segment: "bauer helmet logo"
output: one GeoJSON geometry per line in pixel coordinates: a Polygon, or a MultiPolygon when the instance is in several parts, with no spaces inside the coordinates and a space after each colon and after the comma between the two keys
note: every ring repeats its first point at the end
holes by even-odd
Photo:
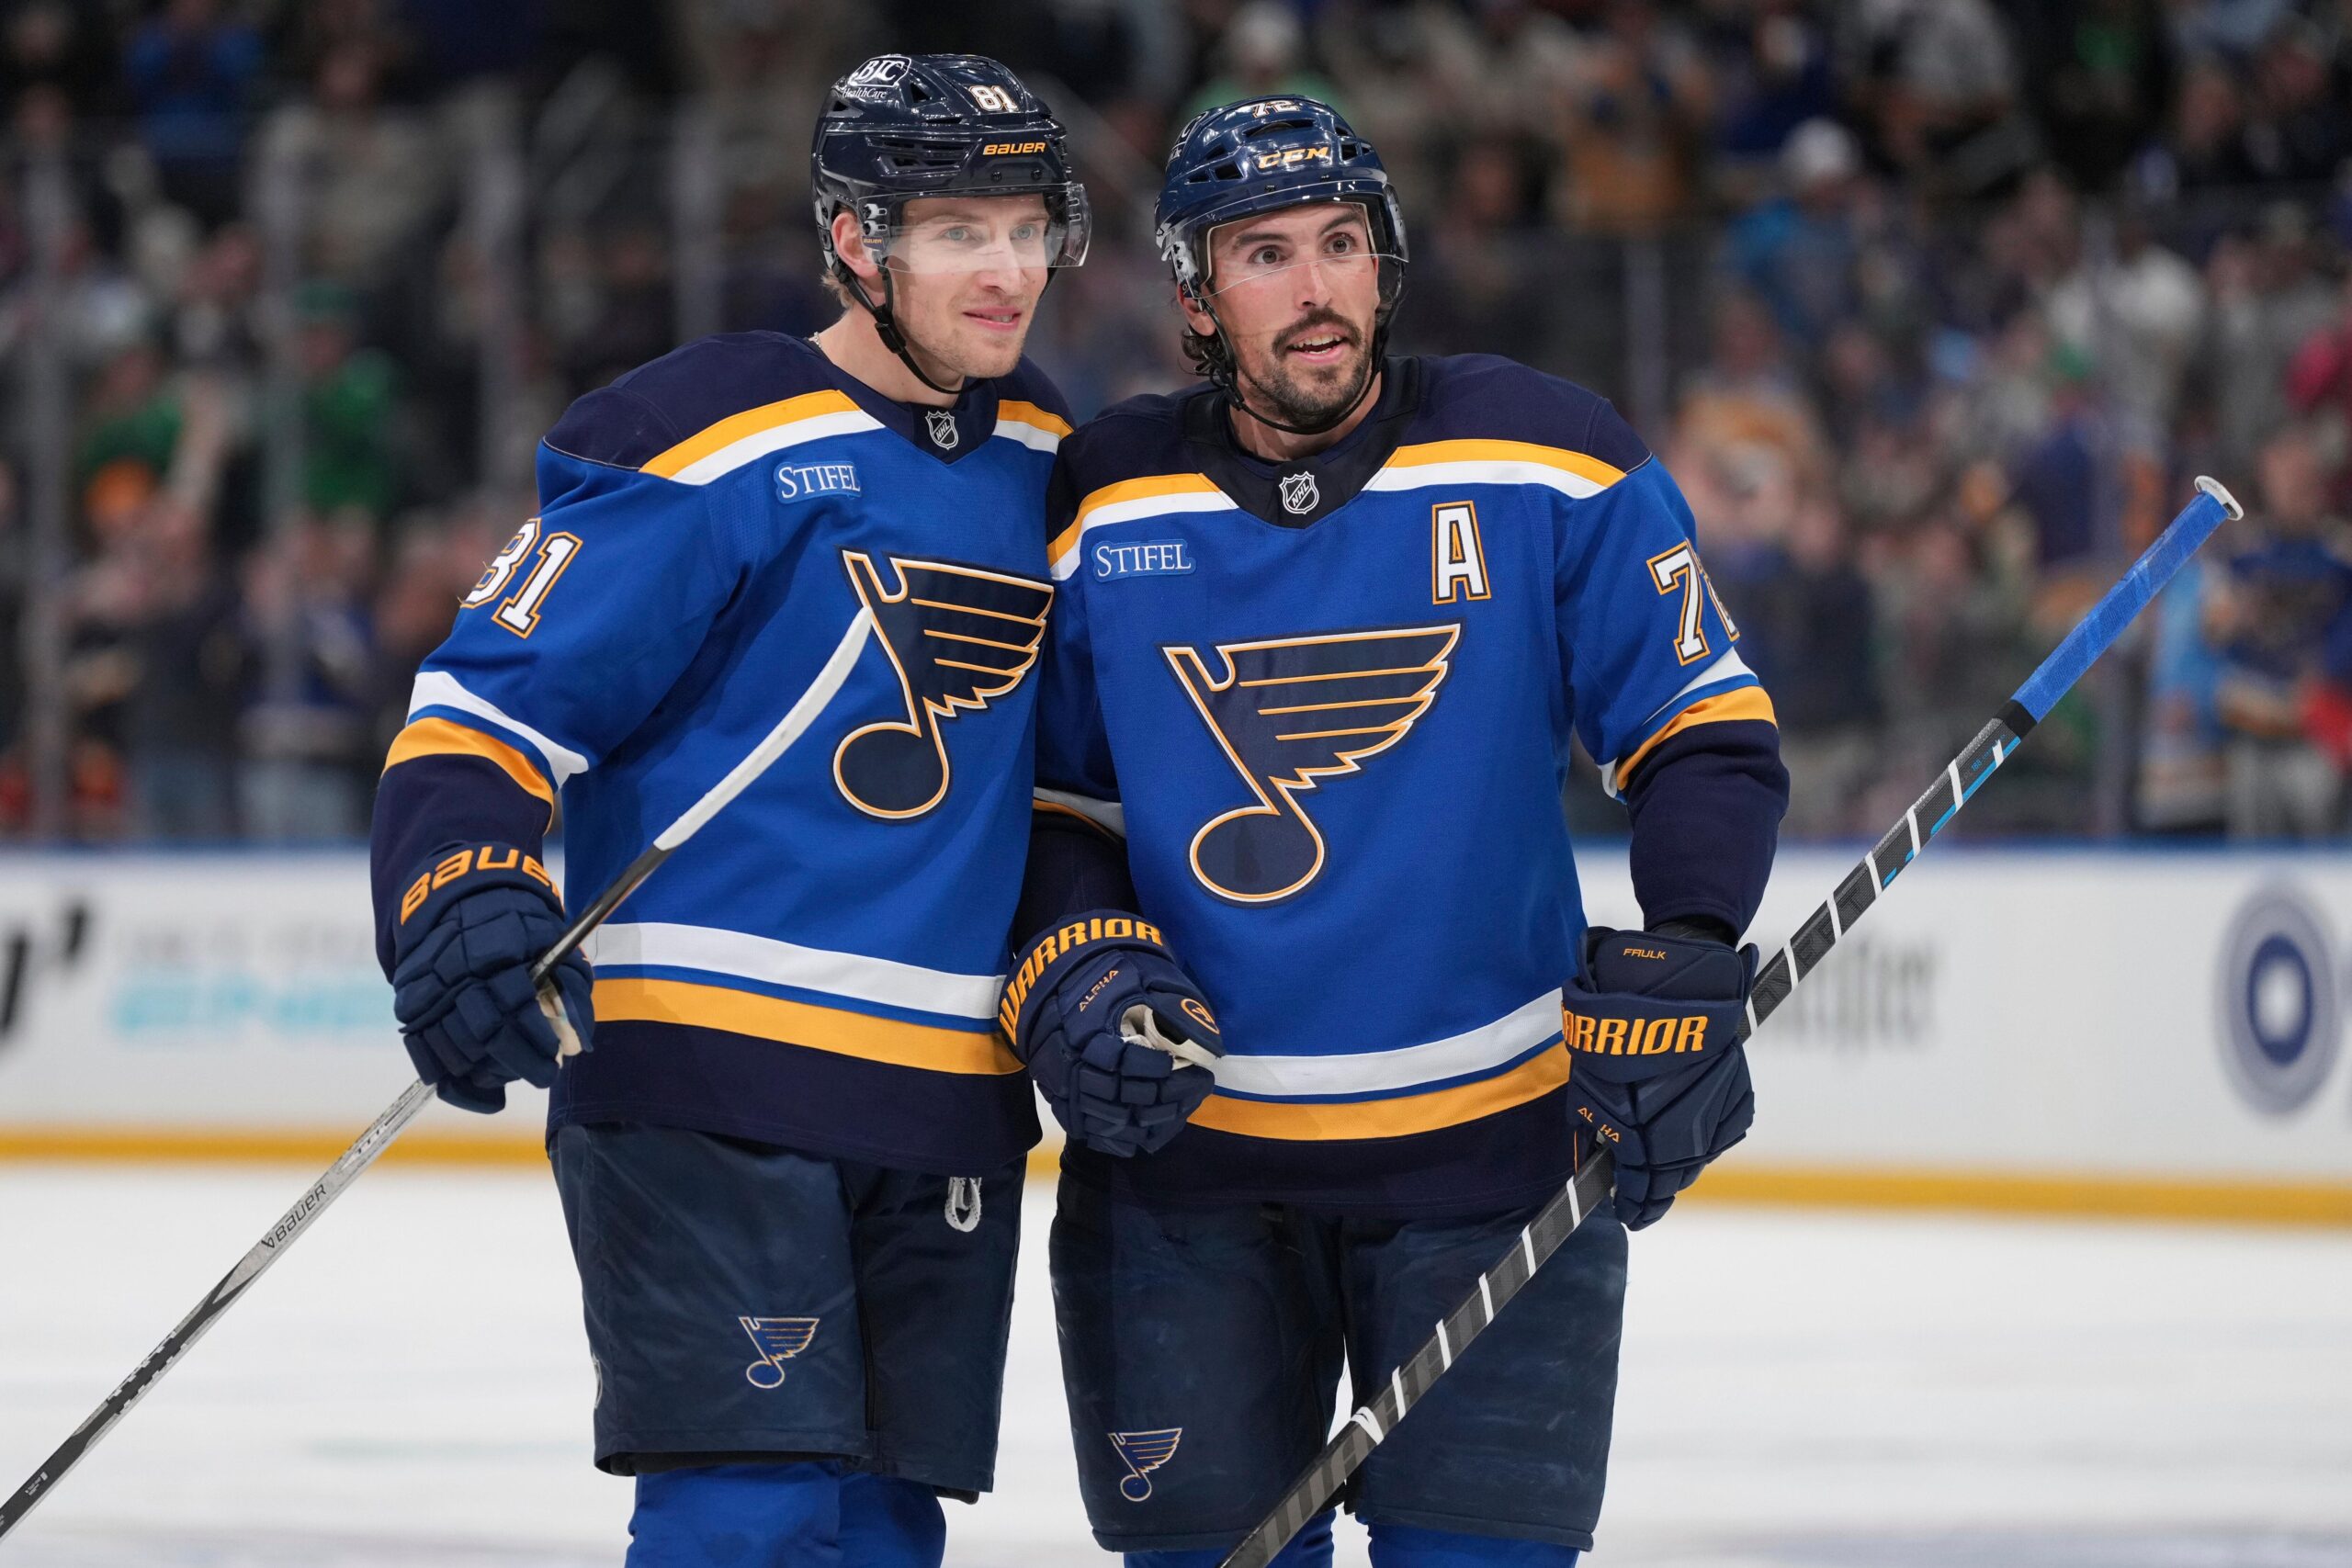
{"type": "Polygon", "coordinates": [[[1043,141],[989,142],[981,148],[981,155],[1019,155],[1039,153],[1047,152],[1047,143],[1043,141]]]}
{"type": "Polygon", "coordinates": [[[1018,688],[1037,660],[1054,589],[1031,580],[961,564],[889,557],[879,566],[864,552],[843,551],[842,563],[859,599],[874,615],[876,635],[897,676],[902,713],[851,730],[835,750],[832,773],[843,797],[865,815],[893,820],[922,817],[945,798],[953,778],[944,728],[953,718],[984,709],[1018,688]]]}
{"type": "Polygon", "coordinates": [[[767,1317],[740,1316],[738,1321],[759,1352],[759,1358],[744,1369],[746,1380],[754,1387],[768,1391],[781,1386],[786,1377],[783,1361],[797,1357],[808,1348],[821,1321],[819,1317],[767,1317]]]}
{"type": "Polygon", "coordinates": [[[1181,1444],[1182,1427],[1158,1430],[1106,1434],[1129,1473],[1118,1485],[1122,1496],[1131,1503],[1143,1503],[1152,1495],[1153,1486],[1148,1474],[1169,1462],[1181,1444]]]}
{"type": "Polygon", "coordinates": [[[1305,514],[1314,510],[1319,500],[1319,488],[1315,475],[1311,471],[1283,476],[1278,486],[1281,502],[1285,511],[1294,515],[1305,514]]]}

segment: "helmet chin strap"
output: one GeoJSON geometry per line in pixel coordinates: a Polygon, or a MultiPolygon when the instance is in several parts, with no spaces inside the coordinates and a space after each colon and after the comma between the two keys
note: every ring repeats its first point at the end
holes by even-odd
{"type": "Polygon", "coordinates": [[[931,378],[912,355],[907,339],[896,321],[894,288],[887,264],[881,270],[883,299],[878,305],[869,298],[856,275],[836,257],[835,267],[842,281],[873,319],[877,337],[924,386],[945,396],[959,397],[964,389],[961,378],[956,386],[945,386],[931,378]]]}

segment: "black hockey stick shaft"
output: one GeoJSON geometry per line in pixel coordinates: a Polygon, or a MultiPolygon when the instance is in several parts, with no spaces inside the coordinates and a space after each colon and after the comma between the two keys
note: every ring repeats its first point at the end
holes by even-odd
{"type": "MultiPolygon", "coordinates": [[[[413,1081],[247,1253],[0,1506],[0,1538],[13,1529],[365,1169],[368,1168],[435,1096],[431,1086],[413,1081]]],[[[872,627],[871,613],[861,607],[817,677],[760,745],[666,829],[594,899],[532,968],[534,982],[544,981],[656,868],[777,759],[823,710],[846,679],[872,627]]]]}
{"type": "MultiPolygon", "coordinates": [[[[2226,491],[2210,479],[2198,479],[2199,493],[1906,812],[1761,967],[1747,1004],[1750,1033],[1771,1015],[1993,773],[2222,521],[2243,514],[2226,491]]],[[[1596,1151],[1523,1230],[1516,1247],[1478,1280],[1476,1290],[1436,1326],[1432,1336],[1340,1430],[1256,1528],[1222,1561],[1219,1568],[1263,1568],[1334,1498],[1351,1476],[1566,1239],[1612,1193],[1613,1166],[1607,1149],[1596,1151]]]]}

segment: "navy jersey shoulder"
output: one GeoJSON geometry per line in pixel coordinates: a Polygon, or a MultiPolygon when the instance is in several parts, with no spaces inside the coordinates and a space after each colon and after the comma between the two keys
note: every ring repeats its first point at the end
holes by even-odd
{"type": "Polygon", "coordinates": [[[1024,355],[1012,372],[996,379],[999,399],[1028,402],[1067,422],[1072,420],[1069,405],[1051,378],[1030,358],[1024,355]]]}
{"type": "Polygon", "coordinates": [[[1204,382],[1170,394],[1143,394],[1114,404],[1084,423],[1061,447],[1062,473],[1078,498],[1125,479],[1198,470],[1199,456],[1187,450],[1187,409],[1196,399],[1220,395],[1204,382]]]}
{"type": "Polygon", "coordinates": [[[685,344],[576,400],[545,439],[548,446],[573,457],[633,469],[699,432],[736,413],[808,392],[837,388],[831,366],[808,341],[780,333],[762,331],[711,335],[685,344]]]}
{"type": "Polygon", "coordinates": [[[1420,412],[1408,439],[1419,442],[1457,439],[1519,440],[1577,451],[1629,473],[1650,458],[1649,449],[1605,398],[1581,386],[1496,355],[1423,357],[1424,389],[1420,412]]]}

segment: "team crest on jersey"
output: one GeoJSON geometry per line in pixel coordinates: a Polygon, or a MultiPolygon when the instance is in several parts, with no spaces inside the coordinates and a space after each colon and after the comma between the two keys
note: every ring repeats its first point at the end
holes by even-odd
{"type": "Polygon", "coordinates": [[[741,1316],[737,1319],[759,1352],[759,1358],[746,1367],[744,1376],[755,1387],[768,1391],[781,1386],[786,1377],[783,1362],[802,1354],[812,1341],[821,1319],[815,1317],[769,1317],[741,1316]]]}
{"type": "Polygon", "coordinates": [[[876,634],[899,678],[904,716],[864,725],[842,739],[834,754],[833,773],[842,795],[862,812],[888,820],[919,817],[936,807],[951,787],[952,768],[943,727],[962,713],[979,710],[1017,688],[1037,660],[1054,589],[1047,583],[966,565],[889,557],[881,570],[863,552],[842,551],[843,563],[861,601],[873,613],[876,634]]]}
{"type": "Polygon", "coordinates": [[[1129,1473],[1118,1486],[1123,1498],[1139,1504],[1153,1495],[1149,1473],[1166,1464],[1173,1456],[1181,1443],[1182,1427],[1158,1430],[1106,1434],[1129,1473]]]}
{"type": "Polygon", "coordinates": [[[1199,882],[1220,897],[1245,903],[1279,901],[1309,886],[1324,866],[1327,846],[1302,802],[1322,778],[1356,773],[1364,760],[1397,745],[1430,707],[1447,674],[1461,626],[1452,623],[1427,626],[1338,633],[1220,645],[1221,676],[1190,646],[1162,646],[1162,653],[1253,799],[1208,821],[1191,840],[1191,864],[1199,882]]]}
{"type": "Polygon", "coordinates": [[[929,436],[934,446],[943,450],[952,450],[958,445],[960,434],[954,413],[947,410],[932,410],[925,416],[929,436]]]}
{"type": "Polygon", "coordinates": [[[1313,511],[1319,501],[1319,490],[1316,477],[1311,471],[1283,476],[1278,482],[1279,496],[1284,510],[1293,515],[1302,515],[1313,511]]]}

